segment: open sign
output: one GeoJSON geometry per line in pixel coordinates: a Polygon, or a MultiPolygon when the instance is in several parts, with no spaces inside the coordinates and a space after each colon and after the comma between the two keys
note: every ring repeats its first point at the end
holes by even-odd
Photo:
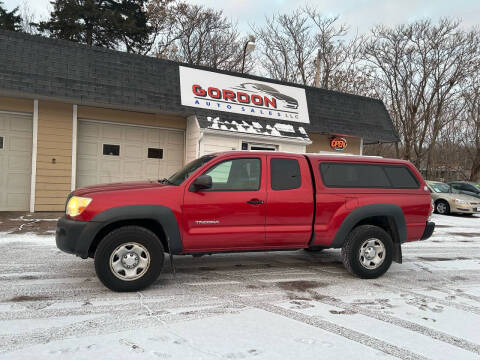
{"type": "Polygon", "coordinates": [[[330,147],[335,150],[338,151],[342,151],[346,149],[347,145],[347,141],[345,138],[339,137],[335,137],[330,140],[330,147]]]}

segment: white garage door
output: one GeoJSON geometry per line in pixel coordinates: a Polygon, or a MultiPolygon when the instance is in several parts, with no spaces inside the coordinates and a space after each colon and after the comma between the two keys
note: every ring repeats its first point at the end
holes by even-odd
{"type": "Polygon", "coordinates": [[[31,177],[32,159],[32,143],[33,123],[31,115],[13,114],[12,113],[0,112],[0,211],[27,211],[29,208],[31,177]]]}
{"type": "Polygon", "coordinates": [[[157,128],[114,124],[83,120],[79,120],[77,139],[78,144],[77,153],[77,188],[94,184],[129,181],[146,180],[157,180],[169,176],[182,167],[184,158],[184,132],[157,128]]]}

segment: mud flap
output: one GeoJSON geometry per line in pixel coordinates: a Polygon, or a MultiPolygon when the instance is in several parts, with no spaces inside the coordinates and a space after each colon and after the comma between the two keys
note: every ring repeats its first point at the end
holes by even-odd
{"type": "Polygon", "coordinates": [[[402,254],[401,243],[399,242],[394,242],[393,245],[393,255],[392,260],[397,263],[402,264],[402,254]]]}

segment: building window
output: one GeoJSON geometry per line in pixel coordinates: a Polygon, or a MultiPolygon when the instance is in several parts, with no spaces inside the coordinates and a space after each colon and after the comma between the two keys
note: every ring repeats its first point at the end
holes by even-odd
{"type": "Polygon", "coordinates": [[[242,150],[262,151],[278,151],[278,146],[276,145],[268,144],[252,143],[242,142],[242,150]]]}
{"type": "Polygon", "coordinates": [[[163,149],[159,148],[148,148],[148,158],[157,159],[163,159],[163,149]]]}
{"type": "Polygon", "coordinates": [[[2,136],[0,136],[0,150],[4,148],[4,137],[2,136]]]}
{"type": "Polygon", "coordinates": [[[120,145],[104,144],[103,145],[103,155],[115,156],[119,156],[120,149],[120,145]]]}

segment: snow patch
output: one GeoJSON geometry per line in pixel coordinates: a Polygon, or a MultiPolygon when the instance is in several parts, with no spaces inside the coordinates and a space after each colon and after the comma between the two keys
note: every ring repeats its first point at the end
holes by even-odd
{"type": "Polygon", "coordinates": [[[292,125],[277,123],[276,122],[275,127],[276,129],[283,132],[294,133],[295,133],[295,131],[292,125]]]}

